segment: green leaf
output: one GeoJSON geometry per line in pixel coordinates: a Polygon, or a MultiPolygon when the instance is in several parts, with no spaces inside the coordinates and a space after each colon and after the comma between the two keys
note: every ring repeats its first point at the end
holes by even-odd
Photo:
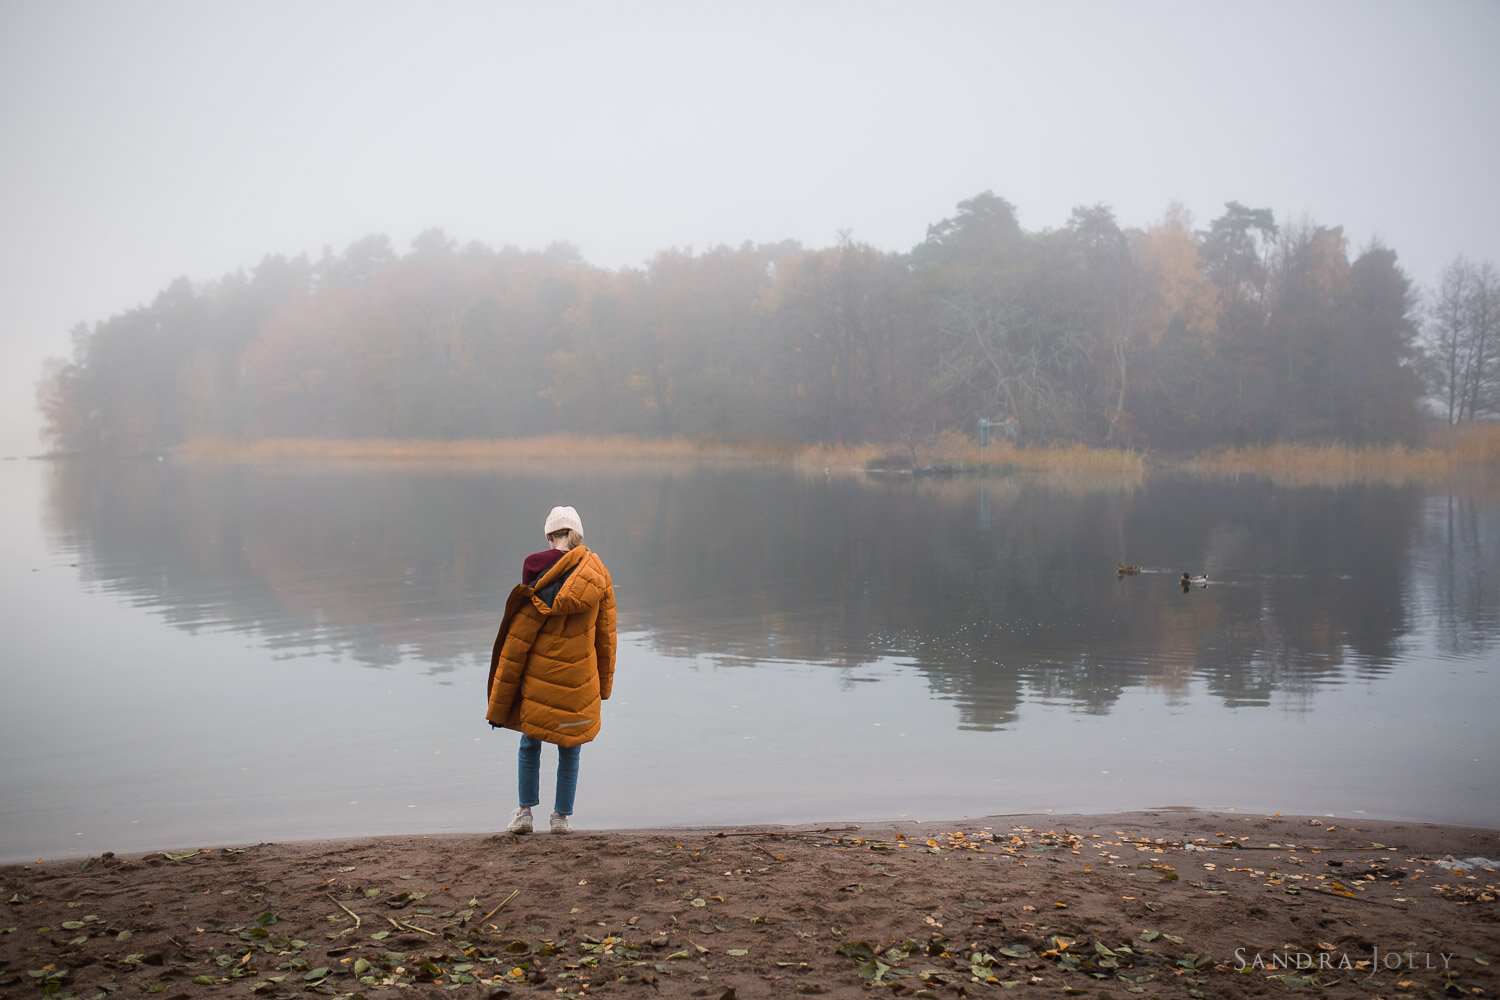
{"type": "Polygon", "coordinates": [[[860,961],[866,961],[873,960],[875,953],[874,949],[867,943],[860,941],[851,941],[842,945],[837,949],[838,953],[850,958],[860,961]]]}

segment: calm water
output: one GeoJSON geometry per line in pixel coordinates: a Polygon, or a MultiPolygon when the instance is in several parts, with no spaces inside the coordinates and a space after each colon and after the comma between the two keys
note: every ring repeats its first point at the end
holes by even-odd
{"type": "Polygon", "coordinates": [[[514,736],[483,723],[484,679],[498,611],[552,504],[573,503],[618,583],[620,668],[600,739],[585,749],[576,823],[580,828],[926,818],[1183,806],[1258,812],[1357,814],[1500,826],[1500,504],[1494,492],[1365,487],[1332,490],[1155,478],[1137,490],[1083,493],[1018,479],[917,482],[803,475],[754,467],[545,467],[506,472],[437,466],[220,467],[13,462],[0,465],[6,651],[0,721],[0,860],[359,834],[495,830],[514,805],[514,736]],[[1209,586],[1183,594],[1176,581],[1183,569],[1209,574],[1209,586]],[[1142,576],[1116,579],[1118,559],[1144,565],[1142,576]]]}

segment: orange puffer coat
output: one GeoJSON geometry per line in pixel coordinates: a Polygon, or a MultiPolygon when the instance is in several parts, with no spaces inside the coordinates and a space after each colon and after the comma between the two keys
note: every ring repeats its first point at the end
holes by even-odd
{"type": "Polygon", "coordinates": [[[532,585],[518,584],[510,594],[493,649],[489,675],[487,719],[495,726],[503,726],[559,746],[573,746],[592,741],[601,727],[601,701],[611,696],[616,650],[616,612],[611,576],[599,557],[582,544],[566,553],[532,585]]]}

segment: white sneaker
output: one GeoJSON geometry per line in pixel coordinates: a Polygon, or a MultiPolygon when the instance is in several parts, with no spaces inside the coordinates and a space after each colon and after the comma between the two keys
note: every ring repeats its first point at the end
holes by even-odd
{"type": "Polygon", "coordinates": [[[533,817],[529,808],[519,808],[513,812],[512,817],[507,827],[507,832],[514,834],[530,834],[533,830],[533,817]]]}
{"type": "Polygon", "coordinates": [[[550,828],[552,833],[557,834],[570,834],[573,830],[568,816],[555,811],[551,814],[550,823],[550,828]]]}

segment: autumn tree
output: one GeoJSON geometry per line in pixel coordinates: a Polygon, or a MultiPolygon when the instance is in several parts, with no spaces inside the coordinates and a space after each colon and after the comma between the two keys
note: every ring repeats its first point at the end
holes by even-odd
{"type": "Polygon", "coordinates": [[[1349,286],[1335,345],[1335,373],[1330,404],[1339,438],[1348,442],[1413,440],[1420,432],[1420,403],[1424,389],[1420,375],[1417,314],[1418,297],[1392,250],[1376,243],[1364,251],[1354,262],[1349,273],[1349,286]]]}
{"type": "Polygon", "coordinates": [[[1337,344],[1349,287],[1349,265],[1346,240],[1340,227],[1325,227],[1305,222],[1285,228],[1277,244],[1271,285],[1270,306],[1259,360],[1267,376],[1263,394],[1251,411],[1259,433],[1267,439],[1334,440],[1337,436],[1334,386],[1340,375],[1337,344]]]}
{"type": "Polygon", "coordinates": [[[1127,409],[1134,370],[1142,344],[1147,293],[1127,235],[1121,230],[1111,209],[1101,204],[1073,209],[1065,234],[1077,258],[1074,271],[1077,279],[1072,295],[1079,303],[1079,319],[1089,340],[1094,360],[1091,383],[1085,390],[1094,412],[1104,423],[1103,444],[1133,443],[1135,439],[1127,409]]]}
{"type": "Polygon", "coordinates": [[[775,280],[761,300],[762,310],[774,328],[783,358],[789,363],[781,378],[806,440],[852,443],[879,435],[882,425],[902,419],[897,411],[906,390],[900,365],[906,271],[898,258],[852,240],[846,231],[834,247],[787,256],[777,261],[775,280]]]}
{"type": "Polygon", "coordinates": [[[1136,424],[1150,443],[1173,448],[1194,447],[1214,438],[1221,412],[1220,399],[1225,382],[1218,336],[1219,290],[1206,272],[1189,213],[1180,204],[1172,204],[1161,220],[1134,239],[1132,249],[1139,272],[1138,318],[1143,337],[1131,405],[1136,424]]]}
{"type": "Polygon", "coordinates": [[[1414,297],[1393,251],[1373,245],[1351,263],[1342,229],[1305,222],[1279,228],[1270,212],[1233,203],[1200,234],[1180,207],[1144,231],[1122,229],[1108,205],[1079,206],[1061,229],[1026,232],[1006,200],[985,191],[961,203],[906,254],[880,250],[841,234],[833,246],[809,249],[792,242],[664,251],[642,269],[599,270],[566,243],[535,251],[459,244],[440,229],[425,230],[399,255],[384,235],[369,235],[317,260],[266,256],[257,267],[198,284],[180,278],[144,305],[75,331],[72,357],[48,364],[37,393],[48,434],[60,449],[144,454],[202,435],[436,438],[622,433],[703,439],[914,443],[940,430],[1011,417],[1022,442],[1080,441],[1185,449],[1236,440],[1401,440],[1415,433],[1418,360],[1455,423],[1500,412],[1500,292],[1493,268],[1454,262],[1434,296],[1423,354],[1414,353],[1414,297]]]}
{"type": "Polygon", "coordinates": [[[682,248],[664,251],[650,261],[639,289],[643,320],[637,331],[636,354],[653,413],[652,430],[665,435],[686,434],[724,441],[786,437],[794,425],[794,418],[780,404],[784,395],[777,375],[785,358],[761,304],[785,261],[801,251],[795,242],[765,245],[717,246],[699,254],[682,248]]]}
{"type": "Polygon", "coordinates": [[[1008,417],[1016,420],[1022,440],[1037,441],[1077,435],[1081,429],[1081,401],[1072,379],[1087,352],[1075,316],[1077,302],[1059,293],[1059,266],[1067,256],[1058,242],[1029,239],[1020,228],[1011,205],[988,191],[959,204],[958,214],[929,228],[927,239],[912,252],[920,304],[939,349],[935,354],[939,387],[954,400],[954,408],[966,425],[980,417],[1008,417]]]}
{"type": "Polygon", "coordinates": [[[1216,343],[1227,384],[1220,390],[1213,435],[1220,440],[1264,437],[1270,433],[1269,421],[1275,410],[1268,404],[1274,393],[1274,364],[1266,337],[1269,314],[1268,289],[1271,273],[1270,259],[1278,230],[1270,209],[1251,209],[1231,200],[1224,214],[1211,222],[1207,231],[1201,235],[1200,250],[1205,272],[1218,290],[1219,316],[1216,343]]]}
{"type": "Polygon", "coordinates": [[[1438,402],[1450,426],[1500,413],[1500,278],[1489,261],[1476,266],[1459,255],[1444,268],[1436,287],[1429,295],[1428,317],[1422,347],[1428,393],[1438,402]]]}

